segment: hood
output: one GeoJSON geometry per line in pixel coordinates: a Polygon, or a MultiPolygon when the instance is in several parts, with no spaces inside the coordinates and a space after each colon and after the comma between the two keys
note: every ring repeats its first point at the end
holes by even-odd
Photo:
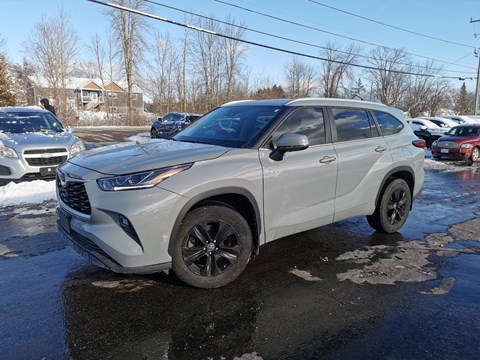
{"type": "Polygon", "coordinates": [[[108,175],[119,175],[145,171],[168,166],[212,159],[220,156],[229,150],[229,148],[205,144],[199,144],[166,140],[160,140],[151,142],[139,144],[131,142],[123,143],[116,145],[107,146],[83,152],[69,160],[70,163],[108,175]]]}
{"type": "Polygon", "coordinates": [[[456,136],[444,135],[438,140],[441,141],[449,141],[458,143],[471,142],[479,141],[479,140],[478,136],[456,136]]]}
{"type": "Polygon", "coordinates": [[[65,132],[52,132],[48,133],[0,133],[0,141],[5,145],[16,149],[21,148],[48,147],[50,148],[54,146],[63,146],[68,148],[71,146],[72,140],[75,136],[71,133],[65,132]]]}

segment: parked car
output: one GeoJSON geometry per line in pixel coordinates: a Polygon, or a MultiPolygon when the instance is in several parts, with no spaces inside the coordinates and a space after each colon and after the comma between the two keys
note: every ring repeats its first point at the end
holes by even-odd
{"type": "Polygon", "coordinates": [[[468,116],[462,115],[444,115],[446,116],[441,116],[441,117],[449,119],[456,122],[458,124],[456,125],[467,124],[474,124],[478,123],[478,121],[468,116]]]}
{"type": "Polygon", "coordinates": [[[63,125],[60,120],[49,111],[38,108],[12,107],[0,107],[0,185],[4,185],[12,181],[17,181],[40,179],[54,179],[57,166],[73,156],[84,150],[83,142],[72,134],[72,129],[63,125]]]}
{"type": "Polygon", "coordinates": [[[193,114],[177,112],[169,113],[163,117],[158,118],[151,126],[151,138],[170,138],[178,132],[202,116],[201,114],[193,114]]]}
{"type": "Polygon", "coordinates": [[[454,127],[444,136],[443,136],[433,143],[431,148],[433,159],[439,159],[443,157],[453,159],[466,159],[474,162],[478,161],[480,153],[480,124],[469,124],[467,125],[461,125],[454,127]]]}
{"type": "Polygon", "coordinates": [[[180,279],[193,286],[207,288],[223,286],[237,278],[262,245],[276,239],[356,216],[365,215],[371,227],[379,232],[394,233],[402,227],[424,182],[424,141],[416,137],[404,119],[402,111],[380,104],[354,100],[309,98],[292,100],[265,100],[232,102],[216,108],[174,136],[172,140],[139,144],[133,143],[87,151],[67,161],[57,170],[58,222],[60,231],[75,250],[97,265],[121,273],[146,273],[173,270],[180,279]]]}
{"type": "Polygon", "coordinates": [[[429,120],[422,118],[415,118],[409,119],[407,121],[417,137],[426,140],[426,145],[429,149],[432,143],[437,139],[444,135],[450,128],[441,127],[429,120]]]}
{"type": "Polygon", "coordinates": [[[458,125],[458,123],[450,119],[439,117],[420,117],[420,118],[428,120],[432,122],[438,126],[449,130],[451,128],[458,125]]]}

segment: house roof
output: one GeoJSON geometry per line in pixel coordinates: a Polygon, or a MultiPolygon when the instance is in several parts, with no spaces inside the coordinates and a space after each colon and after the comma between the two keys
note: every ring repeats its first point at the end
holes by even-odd
{"type": "MultiPolygon", "coordinates": [[[[71,90],[80,89],[100,90],[103,89],[102,83],[101,79],[80,78],[72,77],[67,79],[66,87],[71,90]]],[[[105,90],[110,91],[122,92],[126,91],[127,87],[126,82],[122,81],[105,81],[105,90]]],[[[45,77],[35,76],[30,76],[29,79],[37,86],[44,88],[49,88],[50,86],[48,81],[45,77]]],[[[133,86],[133,93],[143,93],[143,90],[135,84],[133,86]]]]}

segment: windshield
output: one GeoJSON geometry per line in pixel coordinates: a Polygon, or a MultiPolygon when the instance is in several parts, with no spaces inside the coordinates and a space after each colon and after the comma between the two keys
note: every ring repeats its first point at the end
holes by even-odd
{"type": "Polygon", "coordinates": [[[479,135],[480,131],[480,127],[474,127],[458,126],[453,128],[447,133],[447,134],[451,136],[475,136],[479,135]]]}
{"type": "Polygon", "coordinates": [[[233,106],[220,107],[205,115],[176,135],[173,140],[182,141],[204,143],[222,146],[240,148],[247,147],[259,137],[267,128],[274,118],[278,116],[285,108],[284,106],[270,106],[266,105],[258,106],[239,105],[233,106]]]}
{"type": "Polygon", "coordinates": [[[62,125],[53,115],[48,112],[8,112],[6,113],[0,113],[0,132],[9,133],[22,133],[45,132],[61,132],[65,131],[62,125]]]}

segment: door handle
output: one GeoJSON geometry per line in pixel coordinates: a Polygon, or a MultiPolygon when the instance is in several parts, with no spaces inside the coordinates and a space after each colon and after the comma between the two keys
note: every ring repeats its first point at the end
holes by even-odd
{"type": "Polygon", "coordinates": [[[383,152],[387,150],[388,149],[382,146],[377,146],[377,148],[375,148],[375,151],[378,152],[383,152]]]}
{"type": "Polygon", "coordinates": [[[324,156],[323,158],[318,161],[321,163],[328,164],[336,160],[336,158],[331,156],[324,156]]]}

